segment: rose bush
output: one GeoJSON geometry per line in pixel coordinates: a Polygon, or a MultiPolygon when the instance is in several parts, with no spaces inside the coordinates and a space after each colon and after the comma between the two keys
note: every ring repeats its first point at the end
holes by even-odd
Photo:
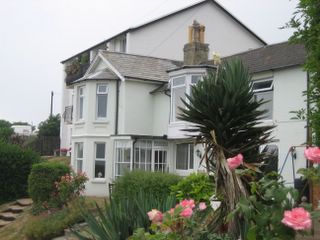
{"type": "Polygon", "coordinates": [[[306,230],[311,228],[312,224],[310,213],[303,208],[301,207],[297,208],[294,208],[290,211],[286,211],[284,212],[284,216],[281,222],[289,227],[294,229],[295,230],[306,230]]]}

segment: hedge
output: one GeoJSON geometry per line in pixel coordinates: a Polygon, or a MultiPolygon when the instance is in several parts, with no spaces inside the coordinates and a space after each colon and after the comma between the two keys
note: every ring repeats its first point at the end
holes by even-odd
{"type": "Polygon", "coordinates": [[[70,172],[70,168],[63,163],[55,162],[44,162],[33,165],[31,172],[28,179],[28,187],[29,193],[34,203],[43,203],[50,200],[51,195],[55,189],[55,185],[54,185],[56,181],[60,180],[61,176],[65,175],[70,172]]]}
{"type": "Polygon", "coordinates": [[[40,156],[31,150],[27,150],[23,149],[16,145],[0,142],[0,183],[1,181],[0,190],[0,203],[1,203],[17,199],[17,198],[26,197],[28,193],[28,176],[30,173],[32,165],[40,161],[40,156]]]}

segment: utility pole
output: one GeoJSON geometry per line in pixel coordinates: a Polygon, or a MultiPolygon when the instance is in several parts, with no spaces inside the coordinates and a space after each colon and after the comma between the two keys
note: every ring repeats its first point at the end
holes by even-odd
{"type": "Polygon", "coordinates": [[[50,117],[52,117],[53,111],[53,99],[54,93],[55,92],[51,91],[51,97],[50,110],[50,117]]]}

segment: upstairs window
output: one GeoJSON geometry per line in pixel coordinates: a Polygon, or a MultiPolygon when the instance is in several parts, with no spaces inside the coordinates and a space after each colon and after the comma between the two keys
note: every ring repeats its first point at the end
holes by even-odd
{"type": "Polygon", "coordinates": [[[257,101],[263,100],[265,103],[260,106],[259,110],[263,111],[266,110],[265,114],[263,115],[263,119],[267,120],[272,119],[273,115],[273,80],[271,79],[266,79],[262,80],[258,80],[253,82],[252,85],[252,89],[254,93],[254,100],[257,101]]]}
{"type": "Polygon", "coordinates": [[[77,120],[83,120],[84,118],[84,97],[85,99],[84,88],[85,90],[84,86],[80,87],[79,86],[78,91],[77,108],[77,120]]]}
{"type": "Polygon", "coordinates": [[[180,121],[177,117],[181,114],[181,110],[178,108],[184,108],[185,106],[182,100],[187,101],[186,97],[186,93],[187,95],[191,95],[192,93],[192,86],[196,85],[202,78],[202,74],[197,74],[193,75],[188,75],[176,77],[171,80],[171,122],[176,122],[180,121]]]}
{"type": "Polygon", "coordinates": [[[108,92],[108,88],[106,84],[99,84],[97,85],[96,100],[96,118],[99,119],[105,119],[107,116],[107,106],[108,92]]]}

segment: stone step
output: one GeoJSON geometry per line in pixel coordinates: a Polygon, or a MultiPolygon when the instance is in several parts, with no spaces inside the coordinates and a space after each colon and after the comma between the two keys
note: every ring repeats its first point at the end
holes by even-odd
{"type": "Polygon", "coordinates": [[[24,212],[22,211],[26,208],[19,205],[10,205],[8,209],[3,212],[7,212],[18,213],[24,212]]]}
{"type": "Polygon", "coordinates": [[[19,214],[17,214],[9,212],[4,212],[0,213],[0,219],[7,221],[14,221],[19,214]]]}
{"type": "Polygon", "coordinates": [[[17,204],[21,206],[28,206],[32,205],[33,202],[32,199],[28,198],[24,198],[26,199],[21,199],[17,200],[17,204]]]}
{"type": "Polygon", "coordinates": [[[11,221],[0,220],[0,228],[1,228],[11,223],[11,221]]]}

